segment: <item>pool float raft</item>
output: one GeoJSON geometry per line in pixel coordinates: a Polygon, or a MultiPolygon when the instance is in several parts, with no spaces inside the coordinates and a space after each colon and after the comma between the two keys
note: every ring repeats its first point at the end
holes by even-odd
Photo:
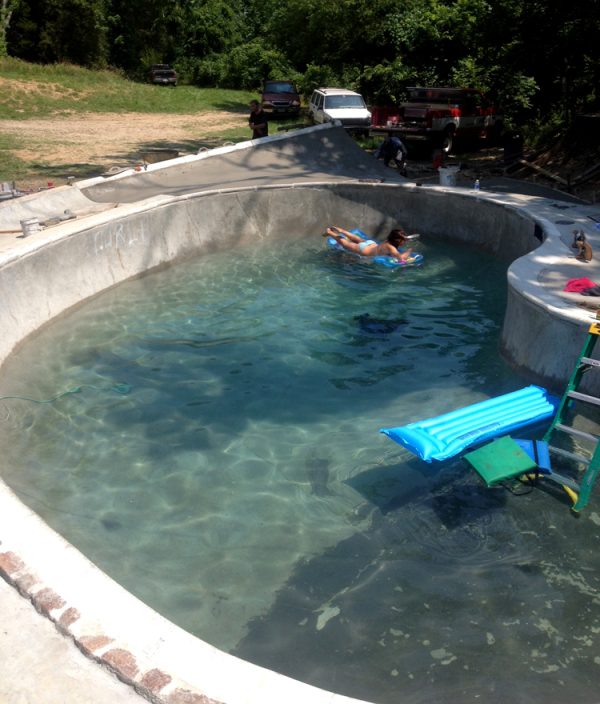
{"type": "Polygon", "coordinates": [[[482,445],[464,454],[465,459],[489,487],[503,484],[514,493],[521,494],[505,483],[511,479],[514,488],[525,483],[534,486],[541,480],[553,482],[564,490],[572,503],[571,509],[577,514],[588,504],[594,484],[600,472],[600,434],[577,426],[575,422],[577,415],[572,412],[573,403],[600,405],[600,398],[578,390],[587,372],[600,369],[600,360],[593,356],[595,346],[600,339],[600,319],[592,324],[561,398],[552,397],[544,388],[532,386],[424,421],[394,428],[383,428],[382,432],[426,461],[448,459],[475,443],[482,445]],[[542,439],[520,439],[501,434],[553,417],[542,439]],[[575,437],[583,447],[564,448],[564,441],[556,445],[550,444],[556,433],[575,437]],[[569,462],[566,473],[554,471],[550,455],[555,455],[569,462]],[[573,464],[584,470],[582,478],[573,473],[573,464]]]}
{"type": "MultiPolygon", "coordinates": [[[[404,261],[400,261],[394,257],[388,256],[378,256],[372,257],[364,256],[360,254],[351,252],[343,247],[334,237],[328,236],[326,241],[327,245],[330,249],[352,255],[364,260],[368,260],[372,261],[376,264],[384,266],[388,268],[402,268],[410,266],[417,266],[421,264],[423,260],[422,254],[412,254],[408,260],[404,261]]],[[[360,229],[353,229],[348,231],[358,236],[365,240],[371,239],[360,229]]],[[[414,239],[417,237],[408,235],[408,239],[414,239]]]]}
{"type": "Polygon", "coordinates": [[[559,399],[551,395],[543,388],[532,385],[517,391],[481,402],[432,418],[402,426],[391,428],[384,428],[380,431],[390,438],[427,462],[434,460],[442,461],[458,454],[470,446],[512,431],[525,426],[551,418],[557,410],[559,399]]]}

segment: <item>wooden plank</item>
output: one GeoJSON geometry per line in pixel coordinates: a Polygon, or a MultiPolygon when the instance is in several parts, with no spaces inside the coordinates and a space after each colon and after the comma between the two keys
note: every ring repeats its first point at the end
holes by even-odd
{"type": "Polygon", "coordinates": [[[542,174],[553,180],[558,182],[564,185],[569,186],[569,181],[545,169],[523,159],[518,159],[516,162],[524,166],[542,174]]]}

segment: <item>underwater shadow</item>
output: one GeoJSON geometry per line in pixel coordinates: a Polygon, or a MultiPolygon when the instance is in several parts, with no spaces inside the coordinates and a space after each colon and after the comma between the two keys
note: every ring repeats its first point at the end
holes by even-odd
{"type": "Polygon", "coordinates": [[[383,511],[363,487],[389,481],[388,472],[378,472],[374,468],[353,485],[360,486],[375,507],[368,518],[368,525],[316,556],[298,562],[286,583],[280,588],[269,612],[247,623],[247,633],[232,652],[239,657],[340,694],[385,704],[397,703],[400,690],[403,702],[459,701],[448,694],[458,686],[450,667],[423,690],[431,657],[428,648],[422,649],[420,643],[448,643],[451,623],[457,630],[455,639],[466,638],[473,627],[473,602],[465,592],[465,582],[472,573],[481,582],[480,587],[487,595],[496,588],[496,582],[509,581],[515,590],[531,588],[530,580],[544,581],[541,575],[519,568],[532,562],[531,550],[519,536],[506,540],[516,529],[500,495],[473,484],[471,480],[450,480],[446,486],[426,485],[382,502],[383,511]],[[396,672],[414,672],[416,678],[397,680],[396,672]]]}

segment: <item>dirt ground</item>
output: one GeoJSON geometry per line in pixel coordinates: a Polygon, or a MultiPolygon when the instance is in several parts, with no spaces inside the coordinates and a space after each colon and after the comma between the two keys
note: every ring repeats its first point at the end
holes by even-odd
{"type": "Polygon", "coordinates": [[[197,152],[199,148],[220,146],[224,141],[217,137],[226,130],[245,127],[247,116],[236,113],[220,111],[185,115],[157,114],[78,114],[54,119],[12,120],[0,120],[0,132],[11,134],[18,138],[22,146],[13,152],[17,158],[38,165],[39,175],[17,181],[16,186],[25,191],[47,186],[49,180],[57,186],[67,182],[69,175],[77,179],[101,174],[116,169],[144,163],[143,152],[154,149],[176,149],[180,154],[197,152]]]}
{"type": "MultiPolygon", "coordinates": [[[[184,115],[158,114],[75,114],[53,119],[13,120],[0,120],[0,133],[9,133],[18,138],[22,146],[14,152],[15,156],[34,165],[34,175],[17,181],[15,186],[22,191],[32,191],[52,185],[64,185],[70,176],[76,180],[113,172],[160,158],[152,150],[171,149],[180,154],[197,153],[200,148],[213,148],[227,143],[220,136],[227,130],[239,128],[246,129],[246,115],[238,113],[219,111],[184,115]]],[[[589,150],[578,160],[571,155],[552,153],[524,157],[531,160],[534,166],[515,165],[507,169],[502,148],[489,148],[463,155],[454,155],[450,159],[462,161],[464,179],[503,175],[533,181],[569,192],[586,201],[594,203],[600,201],[600,180],[599,175],[574,188],[567,184],[575,176],[589,170],[590,160],[589,150]]],[[[435,178],[436,173],[428,155],[419,154],[409,157],[407,174],[410,179],[435,178]]]]}

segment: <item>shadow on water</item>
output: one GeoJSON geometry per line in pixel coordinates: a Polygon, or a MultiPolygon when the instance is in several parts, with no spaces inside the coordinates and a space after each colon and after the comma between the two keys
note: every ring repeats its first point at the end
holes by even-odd
{"type": "Polygon", "coordinates": [[[402,318],[379,318],[372,316],[369,312],[354,316],[361,331],[373,335],[386,335],[394,332],[403,326],[407,325],[408,321],[402,318]]]}
{"type": "MultiPolygon", "coordinates": [[[[418,704],[486,701],[501,704],[507,701],[537,704],[541,701],[563,702],[552,674],[560,669],[560,691],[576,686],[579,701],[595,702],[595,677],[589,654],[577,646],[577,639],[558,634],[559,622],[565,627],[570,615],[564,612],[569,593],[581,603],[581,585],[564,584],[550,566],[562,553],[548,536],[546,506],[536,507],[526,496],[520,508],[503,489],[490,490],[461,475],[460,463],[453,463],[443,480],[394,496],[391,479],[399,468],[391,467],[379,473],[374,467],[352,482],[371,503],[370,525],[320,554],[298,562],[267,613],[247,623],[247,633],[232,652],[239,657],[342,694],[382,704],[418,704]],[[541,520],[529,523],[530,531],[524,530],[523,516],[541,508],[541,520]]],[[[580,627],[590,635],[585,616],[573,609],[580,627]]]]}
{"type": "Polygon", "coordinates": [[[445,496],[412,491],[400,499],[386,501],[385,513],[374,508],[369,529],[358,532],[321,554],[298,564],[267,614],[250,622],[247,635],[234,650],[234,654],[262,665],[340,693],[377,702],[396,702],[401,691],[403,701],[440,701],[436,687],[428,686],[426,695],[421,694],[431,657],[428,651],[448,647],[448,634],[441,634],[439,612],[442,608],[450,619],[454,598],[446,583],[454,579],[448,572],[458,553],[467,556],[482,549],[481,513],[501,507],[489,495],[470,488],[463,497],[449,502],[445,496]],[[441,512],[451,528],[438,521],[441,512]]]}
{"type": "Polygon", "coordinates": [[[402,508],[408,503],[423,496],[423,493],[428,491],[432,485],[449,483],[455,479],[456,474],[463,466],[457,468],[457,460],[450,460],[443,463],[426,463],[398,448],[402,460],[397,463],[388,463],[366,469],[343,481],[364,498],[369,505],[375,508],[384,515],[402,508]]]}

